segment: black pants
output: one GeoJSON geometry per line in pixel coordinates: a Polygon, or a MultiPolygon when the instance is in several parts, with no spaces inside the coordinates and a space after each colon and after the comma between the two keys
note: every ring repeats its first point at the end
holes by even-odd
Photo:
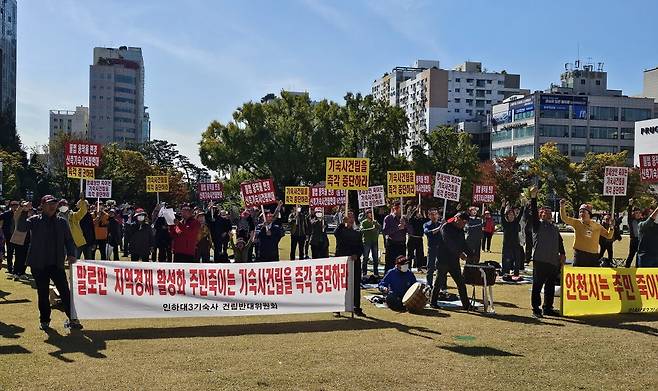
{"type": "MultiPolygon", "coordinates": [[[[96,240],[96,249],[100,251],[100,260],[107,260],[106,248],[107,240],[96,240]]],[[[92,259],[95,259],[96,250],[94,250],[92,259]]]]}
{"type": "Polygon", "coordinates": [[[353,276],[354,288],[354,309],[361,309],[361,268],[360,255],[354,255],[351,257],[354,261],[354,272],[353,276]]]}
{"type": "MultiPolygon", "coordinates": [[[[636,255],[638,249],[639,239],[637,238],[632,238],[630,239],[629,250],[629,254],[626,260],[625,266],[628,268],[631,267],[632,262],[636,255]]],[[[636,262],[636,267],[637,265],[637,260],[636,262]]]]}
{"type": "Polygon", "coordinates": [[[423,241],[422,237],[412,237],[410,236],[407,241],[407,256],[410,265],[414,265],[418,269],[422,267],[426,266],[426,259],[424,255],[423,241]]]}
{"type": "Polygon", "coordinates": [[[15,249],[15,245],[9,241],[11,236],[7,237],[5,237],[6,243],[6,258],[7,262],[8,270],[9,273],[13,273],[13,260],[15,249]]]}
{"type": "Polygon", "coordinates": [[[306,236],[299,236],[291,235],[290,261],[291,260],[295,260],[295,256],[296,248],[300,249],[299,250],[299,259],[304,259],[305,256],[304,251],[304,244],[306,240],[306,236]]]}
{"type": "Polygon", "coordinates": [[[199,260],[203,263],[210,263],[210,250],[209,248],[205,248],[203,249],[197,249],[196,259],[197,261],[199,260]]]}
{"type": "Polygon", "coordinates": [[[574,249],[574,261],[573,266],[580,267],[600,267],[600,259],[598,253],[591,253],[579,250],[574,249]]]}
{"type": "Polygon", "coordinates": [[[77,257],[78,259],[82,259],[84,255],[84,259],[91,260],[95,257],[94,256],[93,246],[89,244],[86,244],[77,248],[77,257]]]}
{"type": "Polygon", "coordinates": [[[310,235],[307,235],[305,238],[304,245],[304,249],[305,259],[306,259],[310,258],[309,254],[310,240],[310,235]]]}
{"type": "Polygon", "coordinates": [[[447,289],[447,274],[449,273],[457,286],[460,298],[464,309],[468,309],[470,306],[467,290],[462,275],[461,268],[458,261],[451,261],[447,262],[440,260],[437,263],[437,270],[431,296],[431,303],[436,303],[437,301],[439,292],[443,289],[447,289]]]}
{"type": "Polygon", "coordinates": [[[533,266],[533,281],[531,297],[531,304],[534,311],[539,311],[541,304],[541,290],[544,289],[544,298],[543,309],[547,310],[553,309],[554,298],[555,294],[555,286],[560,274],[560,269],[557,265],[553,265],[548,263],[534,261],[533,266]]]}
{"type": "Polygon", "coordinates": [[[384,275],[386,272],[394,267],[394,263],[396,258],[401,255],[405,255],[406,246],[404,241],[395,241],[388,239],[386,242],[385,248],[386,252],[385,257],[385,262],[384,275]]]}
{"type": "Polygon", "coordinates": [[[483,235],[481,249],[483,251],[490,251],[491,246],[491,242],[493,234],[494,233],[491,233],[483,232],[483,235]]]}
{"type": "Polygon", "coordinates": [[[174,256],[174,262],[181,263],[198,263],[198,260],[196,260],[194,255],[175,253],[174,256]]]}
{"type": "Polygon", "coordinates": [[[15,260],[13,270],[14,275],[21,275],[25,274],[26,268],[26,263],[27,253],[29,245],[14,245],[15,255],[15,260]]]}
{"type": "Polygon", "coordinates": [[[311,245],[311,250],[313,259],[329,258],[328,244],[322,244],[320,245],[311,245]]]}
{"type": "Polygon", "coordinates": [[[533,244],[532,231],[530,230],[531,231],[526,230],[525,233],[525,259],[526,263],[530,262],[532,258],[533,244]]]}
{"type": "Polygon", "coordinates": [[[116,244],[107,244],[110,245],[112,248],[113,259],[114,261],[118,261],[120,260],[119,251],[119,245],[118,243],[116,244]]]}
{"type": "Polygon", "coordinates": [[[144,262],[148,262],[150,261],[150,257],[149,254],[145,254],[141,255],[137,254],[130,254],[131,261],[133,262],[137,262],[139,261],[144,262]]]}
{"type": "Polygon", "coordinates": [[[123,255],[124,257],[128,257],[129,253],[129,240],[128,235],[124,234],[123,239],[123,243],[122,247],[123,255]]]}
{"type": "Polygon", "coordinates": [[[602,239],[599,244],[600,244],[600,246],[599,259],[603,257],[606,251],[608,254],[608,260],[612,262],[613,256],[613,242],[606,239],[602,239]]]}
{"type": "Polygon", "coordinates": [[[171,246],[161,246],[154,250],[153,257],[155,262],[156,258],[158,262],[172,262],[172,253],[171,246]]]}
{"type": "Polygon", "coordinates": [[[42,269],[32,269],[32,273],[37,287],[38,302],[38,306],[40,314],[40,322],[45,323],[50,322],[51,311],[49,297],[49,284],[51,279],[59,292],[66,315],[70,320],[71,316],[70,297],[70,292],[65,270],[53,265],[42,269]]]}

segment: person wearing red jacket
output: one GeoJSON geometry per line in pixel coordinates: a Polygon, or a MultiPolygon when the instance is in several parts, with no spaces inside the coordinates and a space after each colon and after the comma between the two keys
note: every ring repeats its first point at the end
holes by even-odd
{"type": "Polygon", "coordinates": [[[174,255],[174,262],[178,262],[191,263],[195,262],[195,256],[196,248],[200,226],[199,222],[194,217],[192,207],[188,204],[184,204],[181,208],[181,219],[177,219],[174,224],[169,227],[172,240],[172,248],[174,255]]]}
{"type": "Polygon", "coordinates": [[[482,245],[481,250],[483,251],[490,252],[491,244],[492,237],[495,231],[495,224],[490,212],[491,211],[485,211],[484,216],[483,236],[482,241],[482,245]]]}

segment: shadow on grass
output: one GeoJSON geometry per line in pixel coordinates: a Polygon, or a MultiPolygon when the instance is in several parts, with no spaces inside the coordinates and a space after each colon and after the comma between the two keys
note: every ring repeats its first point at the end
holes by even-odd
{"type": "Polygon", "coordinates": [[[106,342],[103,340],[98,340],[87,337],[85,332],[79,331],[74,331],[67,335],[61,335],[56,330],[52,329],[47,332],[48,337],[44,342],[60,349],[48,354],[64,362],[69,363],[75,362],[74,360],[64,356],[65,354],[82,353],[91,358],[106,358],[107,356],[100,352],[106,349],[106,342]]]}
{"type": "Polygon", "coordinates": [[[0,346],[0,355],[17,354],[22,354],[31,353],[30,351],[23,347],[19,345],[7,345],[5,346],[0,346]]]}
{"type": "Polygon", "coordinates": [[[511,314],[487,314],[481,313],[482,316],[498,320],[506,321],[516,323],[526,324],[545,325],[564,327],[564,325],[559,323],[553,323],[547,322],[547,318],[541,319],[537,319],[530,316],[523,316],[511,314]]]}
{"type": "Polygon", "coordinates": [[[7,338],[14,339],[20,338],[19,334],[23,333],[25,330],[25,328],[15,325],[11,324],[7,324],[1,321],[0,322],[0,334],[3,338],[7,338]]]}
{"type": "Polygon", "coordinates": [[[658,336],[658,329],[654,327],[636,323],[641,322],[653,322],[658,321],[658,313],[647,313],[643,314],[623,314],[603,315],[572,318],[559,318],[568,323],[572,323],[592,326],[606,328],[620,329],[632,331],[652,336],[658,336]]]}
{"type": "Polygon", "coordinates": [[[423,327],[416,327],[394,322],[370,317],[362,318],[349,318],[340,317],[330,320],[308,321],[299,321],[276,323],[188,326],[184,327],[148,328],[139,328],[116,330],[95,330],[87,331],[83,333],[92,340],[105,345],[106,341],[119,340],[144,340],[157,339],[211,337],[222,337],[252,335],[271,335],[322,332],[393,329],[415,336],[430,339],[433,338],[422,333],[438,335],[442,333],[423,327]]]}
{"type": "Polygon", "coordinates": [[[11,292],[8,292],[0,290],[0,304],[18,304],[31,302],[31,300],[27,299],[23,299],[9,300],[5,298],[10,295],[11,295],[11,292]]]}
{"type": "Polygon", "coordinates": [[[492,357],[523,357],[525,356],[513,353],[490,347],[484,346],[468,346],[454,345],[452,346],[439,346],[440,349],[447,350],[452,352],[474,357],[481,357],[485,356],[492,357]]]}

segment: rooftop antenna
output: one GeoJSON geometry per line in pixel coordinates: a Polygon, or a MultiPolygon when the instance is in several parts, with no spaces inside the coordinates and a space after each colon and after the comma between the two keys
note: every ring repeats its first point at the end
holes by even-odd
{"type": "Polygon", "coordinates": [[[597,71],[599,71],[599,72],[603,71],[603,67],[604,63],[602,62],[598,62],[597,65],[597,71]]]}

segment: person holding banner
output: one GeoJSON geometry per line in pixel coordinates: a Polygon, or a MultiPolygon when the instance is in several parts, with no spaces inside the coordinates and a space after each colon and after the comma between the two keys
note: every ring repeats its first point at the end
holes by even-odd
{"type": "Polygon", "coordinates": [[[463,278],[459,259],[466,260],[470,254],[472,255],[470,247],[466,241],[464,229],[471,217],[467,212],[458,212],[455,216],[447,220],[439,229],[439,236],[437,271],[432,290],[430,304],[431,308],[439,308],[438,303],[439,293],[447,288],[447,274],[449,273],[457,286],[461,302],[464,310],[468,311],[470,308],[470,303],[466,287],[463,278]]]}
{"type": "Polygon", "coordinates": [[[132,222],[127,230],[128,234],[128,247],[131,261],[135,262],[139,261],[144,262],[149,262],[151,251],[154,245],[154,241],[153,232],[147,220],[145,211],[141,208],[135,210],[132,222]]]}
{"type": "Polygon", "coordinates": [[[168,208],[164,202],[158,205],[157,205],[152,214],[152,221],[154,221],[153,226],[155,238],[155,247],[153,253],[153,261],[162,262],[172,262],[172,238],[169,230],[169,226],[166,218],[165,217],[165,212],[168,208]]]}
{"type": "Polygon", "coordinates": [[[365,316],[360,304],[361,300],[360,288],[361,282],[361,267],[360,258],[363,251],[362,238],[362,234],[354,228],[355,223],[353,213],[344,214],[343,223],[337,226],[334,233],[336,240],[336,257],[347,256],[353,260],[354,270],[353,276],[354,286],[354,308],[353,313],[358,316],[365,316]]]}
{"type": "Polygon", "coordinates": [[[210,231],[206,223],[205,216],[205,212],[199,210],[196,215],[196,218],[199,223],[200,227],[197,240],[195,260],[204,263],[210,263],[210,253],[212,246],[212,240],[211,236],[210,231]]]}
{"type": "Polygon", "coordinates": [[[649,267],[654,268],[658,267],[658,207],[647,217],[647,219],[639,224],[639,237],[637,263],[639,269],[649,267]]]}
{"type": "Polygon", "coordinates": [[[401,218],[401,206],[399,202],[395,202],[391,209],[391,213],[385,217],[382,231],[385,235],[385,267],[384,274],[394,267],[394,260],[401,255],[405,255],[406,249],[406,224],[401,218]]]}
{"type": "Polygon", "coordinates": [[[560,276],[560,270],[566,259],[563,241],[558,228],[552,220],[551,208],[545,206],[538,210],[537,201],[538,188],[532,187],[530,191],[531,200],[529,224],[532,230],[533,248],[532,258],[533,264],[533,281],[531,299],[532,310],[534,318],[540,318],[544,316],[558,316],[559,314],[553,307],[555,292],[555,286],[560,276]],[[544,292],[544,302],[542,307],[541,296],[542,288],[544,292]]]}
{"type": "Polygon", "coordinates": [[[408,259],[402,255],[395,259],[395,267],[387,272],[383,279],[379,282],[378,287],[379,291],[386,295],[386,303],[391,310],[398,311],[404,311],[405,307],[403,303],[403,298],[408,289],[417,281],[415,276],[410,269],[408,259]]]}
{"type": "Polygon", "coordinates": [[[579,219],[571,218],[566,211],[566,199],[560,199],[560,216],[565,223],[573,227],[575,232],[575,238],[573,246],[574,252],[574,266],[591,267],[600,267],[599,248],[599,238],[602,236],[608,239],[612,239],[614,235],[614,226],[606,229],[598,223],[592,220],[592,207],[588,204],[582,204],[579,209],[579,219]]]}
{"type": "Polygon", "coordinates": [[[295,208],[289,216],[288,221],[290,225],[291,246],[290,249],[290,260],[295,260],[295,256],[296,248],[299,248],[299,260],[306,259],[307,255],[304,250],[304,244],[306,240],[306,236],[308,231],[308,219],[301,206],[295,206],[295,208]]]}
{"type": "Polygon", "coordinates": [[[197,240],[200,228],[200,224],[194,217],[191,204],[183,204],[180,212],[181,218],[176,220],[174,225],[169,226],[169,232],[172,238],[172,248],[174,255],[174,262],[191,263],[196,262],[195,257],[197,240]]]}
{"type": "Polygon", "coordinates": [[[208,212],[206,213],[205,220],[210,231],[214,250],[214,260],[216,263],[220,259],[228,259],[228,250],[230,237],[232,229],[231,222],[226,211],[224,210],[219,211],[216,205],[211,201],[208,206],[208,212]]]}
{"type": "MultiPolygon", "coordinates": [[[[639,224],[642,220],[642,211],[637,207],[633,207],[634,200],[632,197],[629,201],[627,215],[630,239],[628,256],[625,263],[625,267],[628,268],[630,267],[635,257],[638,250],[639,238],[639,224]]],[[[636,265],[637,267],[637,260],[636,265]]]]}
{"type": "Polygon", "coordinates": [[[68,319],[64,324],[65,329],[82,329],[82,325],[71,316],[70,292],[65,269],[65,260],[71,264],[76,261],[76,249],[67,221],[56,215],[58,200],[50,194],[41,198],[42,213],[31,217],[27,221],[27,227],[31,236],[31,244],[28,251],[28,264],[31,268],[37,288],[38,304],[40,315],[40,329],[46,331],[50,330],[51,312],[49,297],[49,284],[52,279],[60,295],[68,319]]]}
{"type": "Polygon", "coordinates": [[[279,251],[279,241],[285,236],[285,232],[279,225],[274,223],[274,214],[270,211],[265,211],[265,222],[261,225],[257,235],[258,255],[258,262],[277,262],[280,260],[279,251]]]}
{"type": "Polygon", "coordinates": [[[360,225],[360,229],[363,239],[363,246],[362,275],[366,276],[368,271],[367,266],[369,256],[372,256],[373,266],[373,275],[379,276],[378,269],[379,265],[378,242],[379,234],[381,227],[378,222],[373,219],[373,214],[371,209],[367,209],[365,212],[365,217],[360,225]]]}
{"type": "Polygon", "coordinates": [[[309,241],[311,249],[312,257],[314,259],[329,258],[329,239],[326,232],[328,227],[328,225],[324,218],[324,214],[321,208],[317,208],[314,214],[309,217],[310,231],[310,237],[309,241]]]}

